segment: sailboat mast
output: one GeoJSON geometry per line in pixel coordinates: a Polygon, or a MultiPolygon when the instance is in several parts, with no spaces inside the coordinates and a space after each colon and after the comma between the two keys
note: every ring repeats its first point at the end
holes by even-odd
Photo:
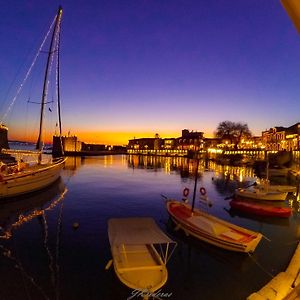
{"type": "MultiPolygon", "coordinates": [[[[41,150],[42,150],[43,144],[43,122],[45,103],[46,105],[47,92],[48,82],[49,68],[51,60],[54,50],[54,45],[55,37],[60,27],[61,18],[62,14],[62,7],[60,6],[57,13],[53,32],[50,43],[47,61],[44,80],[42,97],[41,108],[40,119],[40,123],[39,134],[36,146],[36,149],[41,150]]],[[[41,155],[39,155],[39,163],[41,160],[41,155]]]]}
{"type": "Polygon", "coordinates": [[[57,59],[57,89],[58,105],[58,109],[59,133],[60,137],[62,134],[61,117],[61,110],[60,93],[60,31],[59,33],[58,39],[58,43],[57,52],[58,50],[57,59]]]}
{"type": "Polygon", "coordinates": [[[193,192],[192,207],[192,213],[194,212],[195,202],[196,193],[197,187],[198,176],[199,160],[200,159],[196,158],[196,161],[195,176],[194,188],[193,192]]]}

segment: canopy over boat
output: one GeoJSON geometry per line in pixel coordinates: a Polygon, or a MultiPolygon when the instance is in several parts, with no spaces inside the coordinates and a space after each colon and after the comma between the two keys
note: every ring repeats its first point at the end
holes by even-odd
{"type": "MultiPolygon", "coordinates": [[[[123,218],[119,219],[110,219],[108,222],[108,233],[113,259],[112,261],[114,266],[115,272],[121,282],[130,288],[140,291],[145,292],[144,299],[147,299],[147,293],[152,293],[156,291],[166,283],[168,276],[166,265],[176,246],[176,243],[163,233],[152,218],[123,218]]],[[[108,262],[106,269],[108,269],[111,263],[108,262]]]]}
{"type": "Polygon", "coordinates": [[[138,218],[123,218],[121,219],[113,218],[108,221],[108,231],[109,239],[111,246],[124,244],[128,245],[149,244],[157,244],[176,243],[162,232],[155,222],[152,218],[138,218]]]}

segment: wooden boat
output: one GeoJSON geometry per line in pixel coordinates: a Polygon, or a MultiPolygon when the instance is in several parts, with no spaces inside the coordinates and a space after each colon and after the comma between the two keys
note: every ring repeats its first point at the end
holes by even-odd
{"type": "Polygon", "coordinates": [[[279,201],[283,201],[286,199],[288,192],[281,191],[269,189],[267,188],[256,188],[253,186],[246,188],[239,188],[235,190],[235,196],[240,197],[253,199],[258,200],[264,200],[279,201]]]}
{"type": "MultiPolygon", "coordinates": [[[[25,163],[20,159],[17,164],[11,166],[4,163],[1,164],[0,175],[0,198],[4,198],[17,196],[33,192],[42,189],[56,181],[59,177],[66,158],[59,158],[46,163],[42,162],[43,137],[44,127],[44,113],[45,107],[48,102],[47,100],[49,81],[51,66],[53,60],[57,60],[56,78],[57,84],[58,105],[60,136],[61,133],[59,87],[59,55],[60,33],[60,29],[62,14],[62,10],[60,6],[58,12],[55,18],[48,56],[45,72],[42,94],[41,108],[40,115],[39,133],[36,147],[37,151],[3,150],[3,153],[13,154],[20,158],[21,156],[36,155],[37,157],[37,163],[32,165],[25,163]]],[[[27,74],[28,74],[36,60],[34,60],[27,74]]]]}
{"type": "Polygon", "coordinates": [[[263,216],[279,217],[286,218],[290,217],[292,210],[290,207],[278,207],[266,204],[256,203],[248,201],[243,201],[234,199],[230,201],[230,206],[234,209],[236,209],[244,212],[258,215],[263,216]]]}
{"type": "Polygon", "coordinates": [[[166,206],[169,214],[178,229],[182,229],[187,235],[191,235],[201,240],[221,248],[233,251],[242,252],[253,252],[263,236],[259,233],[255,232],[230,223],[195,208],[192,213],[192,207],[188,204],[174,200],[166,200],[166,206]]]}
{"type": "Polygon", "coordinates": [[[130,288],[145,293],[152,293],[156,291],[166,283],[168,276],[166,265],[169,258],[172,254],[177,244],[163,233],[152,218],[113,218],[108,221],[108,233],[112,256],[112,260],[115,272],[121,282],[130,288]],[[160,249],[160,253],[157,247],[158,245],[160,249]]]}

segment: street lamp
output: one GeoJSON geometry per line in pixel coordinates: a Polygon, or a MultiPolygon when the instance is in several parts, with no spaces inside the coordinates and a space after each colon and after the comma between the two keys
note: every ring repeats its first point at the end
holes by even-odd
{"type": "Polygon", "coordinates": [[[298,0],[281,0],[281,2],[284,8],[288,14],[297,30],[300,35],[300,1],[298,0]]]}

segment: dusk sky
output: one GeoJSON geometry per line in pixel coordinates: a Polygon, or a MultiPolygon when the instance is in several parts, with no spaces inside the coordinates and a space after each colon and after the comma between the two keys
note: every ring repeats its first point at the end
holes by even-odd
{"type": "MultiPolygon", "coordinates": [[[[63,10],[61,41],[61,82],[63,133],[77,134],[81,141],[109,144],[125,144],[134,137],[153,137],[157,132],[162,137],[179,137],[183,128],[205,132],[205,137],[211,137],[218,124],[225,120],[246,122],[254,135],[260,135],[262,130],[276,126],[289,126],[300,121],[300,37],[279,0],[218,0],[214,1],[200,0],[130,0],[44,1],[21,0],[17,1],[1,1],[0,20],[0,106],[1,117],[11,100],[7,95],[21,65],[26,60],[25,70],[29,68],[31,59],[27,54],[36,52],[61,3],[63,10]]],[[[24,138],[22,131],[26,125],[12,118],[18,114],[14,112],[5,122],[9,127],[9,139],[24,138]]],[[[15,83],[13,91],[19,86],[15,83]]]]}

